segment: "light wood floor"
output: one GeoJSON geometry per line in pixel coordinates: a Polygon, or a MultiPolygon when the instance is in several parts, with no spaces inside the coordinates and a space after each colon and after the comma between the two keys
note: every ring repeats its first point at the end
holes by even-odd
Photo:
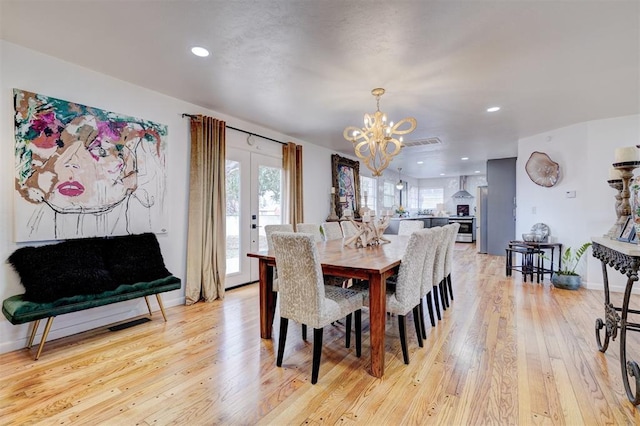
{"type": "MultiPolygon", "coordinates": [[[[326,330],[318,385],[310,385],[312,344],[301,341],[299,326],[290,325],[283,367],[275,367],[275,342],[259,339],[257,285],[229,291],[224,302],[171,307],[166,325],[156,313],[153,321],[117,332],[100,329],[47,343],[41,359],[35,363],[27,349],[0,355],[0,424],[179,424],[200,425],[223,424],[450,424],[640,424],[638,410],[627,400],[621,378],[618,341],[612,343],[605,355],[596,350],[594,319],[604,316],[602,292],[556,290],[548,284],[523,283],[520,276],[505,278],[503,257],[476,254],[473,245],[457,244],[454,275],[454,301],[435,328],[429,329],[425,348],[418,348],[409,317],[411,365],[403,365],[395,317],[387,319],[386,372],[383,379],[376,379],[367,374],[369,335],[365,328],[362,359],[356,358],[354,349],[344,349],[343,326],[339,324],[326,330]]],[[[640,335],[630,333],[630,358],[640,353],[640,335]]]]}

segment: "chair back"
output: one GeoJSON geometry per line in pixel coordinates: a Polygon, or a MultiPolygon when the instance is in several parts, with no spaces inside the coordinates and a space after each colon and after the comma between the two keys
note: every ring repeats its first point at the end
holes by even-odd
{"type": "Polygon", "coordinates": [[[424,259],[426,254],[425,239],[418,233],[413,233],[410,237],[406,250],[401,262],[398,274],[396,285],[395,297],[400,305],[406,310],[410,310],[420,302],[422,274],[424,266],[424,259]]]}
{"type": "Polygon", "coordinates": [[[398,235],[409,235],[416,231],[420,230],[424,228],[424,222],[421,220],[401,220],[399,224],[398,235]]]}
{"type": "Polygon", "coordinates": [[[296,225],[296,231],[300,233],[306,233],[314,235],[315,242],[320,242],[323,240],[322,235],[319,224],[309,223],[302,223],[296,225]]]}
{"type": "Polygon", "coordinates": [[[274,232],[294,232],[293,225],[289,224],[274,224],[272,225],[265,225],[265,232],[267,240],[267,246],[269,251],[273,250],[273,245],[271,237],[274,232]]]}
{"type": "Polygon", "coordinates": [[[432,228],[437,232],[437,235],[435,243],[436,250],[435,254],[433,276],[433,286],[438,285],[445,276],[444,271],[445,253],[447,248],[448,242],[449,225],[444,225],[446,226],[432,228]]]}
{"type": "Polygon", "coordinates": [[[421,297],[425,296],[428,292],[432,290],[433,284],[436,252],[439,238],[442,231],[440,227],[436,227],[434,228],[429,228],[418,231],[418,235],[425,239],[424,243],[425,247],[424,267],[422,272],[421,287],[421,291],[420,293],[421,297]]]}
{"type": "Polygon", "coordinates": [[[343,237],[342,230],[339,222],[325,222],[321,225],[324,236],[324,240],[326,241],[338,239],[342,239],[343,237]]]}
{"type": "Polygon", "coordinates": [[[325,296],[324,281],[316,244],[312,234],[277,232],[273,232],[272,237],[274,247],[276,264],[279,274],[280,316],[311,326],[319,323],[321,314],[324,308],[325,296]]]}
{"type": "Polygon", "coordinates": [[[449,240],[445,255],[444,270],[444,275],[447,276],[451,274],[452,268],[453,257],[455,242],[458,231],[460,227],[460,223],[454,223],[449,225],[450,227],[450,231],[449,240]]]}
{"type": "Polygon", "coordinates": [[[348,238],[357,234],[357,230],[354,224],[350,221],[341,221],[340,224],[344,238],[348,238]]]}

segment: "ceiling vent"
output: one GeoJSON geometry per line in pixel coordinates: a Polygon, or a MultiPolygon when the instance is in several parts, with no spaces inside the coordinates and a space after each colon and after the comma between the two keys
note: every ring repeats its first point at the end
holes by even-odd
{"type": "Polygon", "coordinates": [[[475,198],[468,192],[467,192],[465,188],[466,184],[466,176],[460,176],[460,182],[459,191],[453,194],[452,197],[457,199],[464,198],[475,198]]]}
{"type": "Polygon", "coordinates": [[[414,141],[403,142],[403,147],[429,146],[432,147],[442,146],[443,144],[441,140],[437,137],[430,137],[430,138],[414,140],[414,141]]]}

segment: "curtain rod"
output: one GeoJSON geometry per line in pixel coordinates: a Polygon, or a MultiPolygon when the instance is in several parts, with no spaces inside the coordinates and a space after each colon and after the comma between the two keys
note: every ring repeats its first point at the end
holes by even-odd
{"type": "MultiPolygon", "coordinates": [[[[258,134],[241,129],[227,125],[226,124],[226,128],[238,131],[247,134],[251,136],[257,136],[264,139],[268,140],[284,145],[287,143],[279,141],[272,138],[268,137],[258,134]]],[[[197,115],[188,114],[183,112],[182,117],[197,118],[197,115]]]]}

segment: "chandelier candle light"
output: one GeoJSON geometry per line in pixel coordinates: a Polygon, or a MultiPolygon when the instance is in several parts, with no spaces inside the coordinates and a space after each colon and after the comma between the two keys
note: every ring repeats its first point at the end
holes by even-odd
{"type": "Polygon", "coordinates": [[[360,129],[353,126],[346,127],[342,136],[353,143],[356,156],[372,171],[374,177],[382,175],[382,171],[388,166],[392,158],[400,152],[403,140],[402,135],[412,132],[416,127],[417,123],[414,117],[404,118],[396,123],[387,121],[387,115],[380,111],[379,103],[381,97],[386,91],[382,88],[374,88],[371,93],[376,98],[377,110],[373,115],[364,114],[364,127],[360,129]],[[400,129],[406,124],[409,128],[400,129]]]}

